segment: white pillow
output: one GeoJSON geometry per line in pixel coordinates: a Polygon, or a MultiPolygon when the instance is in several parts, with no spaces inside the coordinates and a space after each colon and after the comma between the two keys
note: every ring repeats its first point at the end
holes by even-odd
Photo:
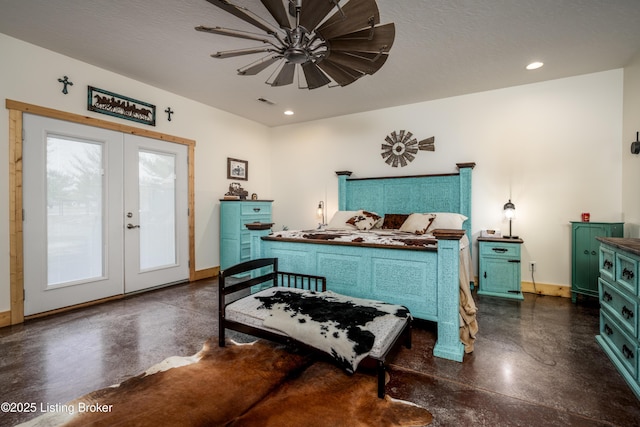
{"type": "Polygon", "coordinates": [[[356,230],[357,227],[346,222],[353,217],[361,213],[363,211],[336,211],[326,228],[330,230],[356,230]]]}
{"type": "Polygon", "coordinates": [[[437,229],[463,229],[463,224],[468,218],[462,214],[456,213],[452,213],[438,212],[436,213],[432,213],[435,217],[434,221],[433,221],[429,230],[430,231],[437,229]]]}
{"type": "Polygon", "coordinates": [[[408,232],[421,235],[426,233],[429,228],[436,217],[436,215],[432,214],[412,213],[405,221],[400,228],[399,231],[408,232]]]}

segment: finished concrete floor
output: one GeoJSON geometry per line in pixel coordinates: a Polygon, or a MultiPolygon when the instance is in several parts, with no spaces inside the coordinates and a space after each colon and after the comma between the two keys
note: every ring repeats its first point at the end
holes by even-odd
{"type": "MultiPolygon", "coordinates": [[[[480,329],[473,354],[466,355],[463,364],[436,358],[431,355],[436,336],[433,324],[418,322],[414,329],[412,350],[402,348],[392,361],[387,392],[392,397],[411,401],[428,409],[434,416],[434,426],[640,426],[640,401],[626,384],[595,340],[599,323],[597,302],[584,299],[573,305],[569,299],[526,294],[523,302],[475,295],[480,329]]],[[[170,356],[189,356],[200,350],[204,341],[217,335],[217,280],[205,280],[145,293],[91,307],[26,322],[21,325],[0,328],[0,402],[29,402],[48,405],[63,404],[89,392],[121,382],[170,356]]],[[[0,413],[0,426],[11,426],[35,417],[41,413],[0,413]]],[[[249,339],[231,332],[229,336],[241,340],[249,339]]]]}

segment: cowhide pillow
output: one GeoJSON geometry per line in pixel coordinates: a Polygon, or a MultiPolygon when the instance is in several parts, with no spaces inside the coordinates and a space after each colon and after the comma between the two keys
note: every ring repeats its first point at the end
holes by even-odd
{"type": "Polygon", "coordinates": [[[398,230],[406,220],[410,214],[384,214],[384,220],[382,226],[383,229],[393,229],[398,230]]]}
{"type": "Polygon", "coordinates": [[[346,223],[353,225],[360,230],[369,230],[374,228],[379,227],[382,217],[372,212],[362,211],[349,219],[346,223]]]}
{"type": "Polygon", "coordinates": [[[431,214],[412,213],[407,219],[400,228],[400,231],[413,233],[420,235],[425,234],[435,219],[437,215],[431,214]]]}

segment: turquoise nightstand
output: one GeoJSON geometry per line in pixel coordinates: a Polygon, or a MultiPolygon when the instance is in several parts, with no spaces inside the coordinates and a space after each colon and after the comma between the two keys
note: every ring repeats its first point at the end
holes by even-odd
{"type": "Polygon", "coordinates": [[[479,246],[479,287],[478,294],[521,300],[525,299],[524,298],[521,291],[521,245],[524,241],[520,239],[494,238],[478,238],[479,246]]]}

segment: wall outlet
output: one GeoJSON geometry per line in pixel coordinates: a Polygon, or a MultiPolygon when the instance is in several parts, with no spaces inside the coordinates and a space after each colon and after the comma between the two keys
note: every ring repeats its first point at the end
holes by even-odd
{"type": "Polygon", "coordinates": [[[529,271],[535,272],[536,270],[536,263],[535,261],[531,261],[529,267],[529,271]]]}

